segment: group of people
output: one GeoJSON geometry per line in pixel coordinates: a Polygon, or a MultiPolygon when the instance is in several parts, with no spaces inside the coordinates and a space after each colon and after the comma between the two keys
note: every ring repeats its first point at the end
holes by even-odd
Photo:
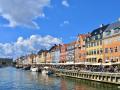
{"type": "Polygon", "coordinates": [[[118,65],[112,66],[113,65],[108,66],[98,65],[94,66],[90,65],[86,65],[80,66],[81,65],[76,66],[72,65],[74,66],[58,66],[55,68],[59,69],[72,70],[84,71],[97,72],[105,72],[116,73],[120,72],[120,67],[118,65]]]}

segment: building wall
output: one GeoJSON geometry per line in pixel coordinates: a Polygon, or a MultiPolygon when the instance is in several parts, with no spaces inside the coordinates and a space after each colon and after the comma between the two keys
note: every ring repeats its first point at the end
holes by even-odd
{"type": "Polygon", "coordinates": [[[98,44],[94,46],[88,45],[86,49],[87,53],[87,54],[86,58],[87,62],[98,63],[98,62],[100,59],[103,60],[103,50],[101,41],[103,40],[96,40],[98,41],[91,42],[88,44],[94,43],[98,43],[98,44]]]}
{"type": "Polygon", "coordinates": [[[107,32],[104,32],[104,37],[103,41],[104,45],[103,44],[104,54],[104,62],[120,62],[120,21],[119,24],[118,22],[116,27],[116,24],[114,24],[110,26],[113,27],[105,31],[107,32]],[[117,28],[119,29],[114,29],[117,28]]]}
{"type": "Polygon", "coordinates": [[[40,55],[38,53],[36,56],[36,63],[39,64],[41,63],[40,59],[40,55]]]}
{"type": "Polygon", "coordinates": [[[103,45],[102,41],[103,37],[103,33],[109,25],[103,25],[98,28],[94,30],[89,34],[91,35],[86,38],[86,50],[87,54],[86,59],[87,62],[95,63],[99,63],[104,61],[103,58],[103,45]]]}
{"type": "Polygon", "coordinates": [[[62,46],[61,44],[60,51],[60,61],[61,63],[65,63],[66,61],[66,56],[67,52],[66,54],[67,44],[63,44],[62,46]]]}
{"type": "Polygon", "coordinates": [[[76,63],[79,62],[77,63],[81,62],[85,62],[86,58],[86,53],[85,40],[87,35],[88,37],[88,34],[81,34],[77,36],[77,40],[75,46],[75,61],[76,63]]]}
{"type": "Polygon", "coordinates": [[[12,65],[13,59],[5,58],[0,58],[0,65],[12,65]]]}
{"type": "Polygon", "coordinates": [[[28,58],[28,64],[36,64],[36,55],[35,54],[32,54],[28,55],[27,60],[28,58]]]}
{"type": "Polygon", "coordinates": [[[75,43],[77,42],[71,42],[73,43],[69,43],[67,46],[67,58],[66,56],[67,61],[65,62],[70,63],[74,63],[75,61],[75,43]]]}
{"type": "Polygon", "coordinates": [[[52,62],[51,57],[51,52],[47,52],[46,57],[46,63],[51,63],[52,62]]]}
{"type": "Polygon", "coordinates": [[[41,52],[40,57],[40,63],[46,63],[46,57],[47,53],[48,52],[45,51],[41,52]]]}

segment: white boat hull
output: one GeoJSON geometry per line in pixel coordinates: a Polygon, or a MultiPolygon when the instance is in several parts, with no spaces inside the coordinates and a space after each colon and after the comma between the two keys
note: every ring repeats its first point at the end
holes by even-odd
{"type": "Polygon", "coordinates": [[[45,75],[49,72],[46,70],[42,70],[42,74],[44,75],[45,73],[45,75]]]}
{"type": "Polygon", "coordinates": [[[33,72],[37,72],[38,70],[38,68],[31,68],[30,70],[33,72]]]}

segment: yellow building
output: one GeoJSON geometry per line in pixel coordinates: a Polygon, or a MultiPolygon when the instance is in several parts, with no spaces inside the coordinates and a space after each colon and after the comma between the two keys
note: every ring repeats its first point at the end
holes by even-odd
{"type": "Polygon", "coordinates": [[[89,34],[91,35],[86,38],[86,50],[87,54],[86,58],[86,62],[97,63],[104,61],[103,60],[103,48],[102,43],[103,33],[108,26],[108,25],[103,26],[105,25],[101,25],[100,27],[94,30],[89,34]]]}
{"type": "Polygon", "coordinates": [[[37,60],[38,58],[37,63],[46,63],[46,60],[47,50],[40,50],[38,53],[38,55],[37,60]]]}
{"type": "Polygon", "coordinates": [[[31,54],[27,56],[28,64],[36,64],[36,55],[35,54],[31,54]]]}

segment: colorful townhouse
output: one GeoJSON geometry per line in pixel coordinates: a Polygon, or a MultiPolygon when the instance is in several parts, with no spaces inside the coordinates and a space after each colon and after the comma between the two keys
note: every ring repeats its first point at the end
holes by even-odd
{"type": "Polygon", "coordinates": [[[86,58],[86,62],[95,63],[102,63],[103,61],[103,46],[102,41],[103,37],[103,33],[106,29],[108,26],[108,25],[103,26],[105,25],[101,25],[100,27],[94,30],[89,34],[91,35],[86,38],[86,50],[87,54],[86,58]]]}
{"type": "Polygon", "coordinates": [[[31,64],[36,64],[36,54],[30,54],[25,56],[26,58],[24,59],[24,63],[25,62],[28,64],[33,65],[31,64]]]}
{"type": "Polygon", "coordinates": [[[104,55],[103,53],[104,58],[104,62],[108,63],[109,62],[118,62],[116,63],[120,62],[120,21],[113,23],[109,25],[103,34],[103,43],[104,55]]]}
{"type": "Polygon", "coordinates": [[[23,57],[20,57],[16,59],[16,63],[19,65],[22,65],[23,63],[23,59],[24,61],[23,57]]]}
{"type": "Polygon", "coordinates": [[[51,51],[49,49],[46,54],[46,63],[51,63],[52,61],[51,55],[51,51]]]}
{"type": "Polygon", "coordinates": [[[89,36],[89,34],[78,34],[75,46],[75,63],[78,63],[85,62],[86,58],[86,52],[85,41],[87,36],[89,36]]]}
{"type": "Polygon", "coordinates": [[[60,61],[60,45],[55,45],[50,49],[51,53],[51,58],[52,60],[51,59],[52,63],[59,63],[60,61]]]}
{"type": "Polygon", "coordinates": [[[36,56],[36,64],[41,64],[40,57],[40,55],[38,53],[36,56]]]}
{"type": "Polygon", "coordinates": [[[66,63],[75,63],[75,43],[77,42],[73,41],[75,42],[72,42],[68,44],[67,45],[67,50],[66,63]]]}
{"type": "Polygon", "coordinates": [[[29,63],[27,57],[28,56],[23,56],[23,62],[22,60],[23,65],[28,65],[29,63]]]}
{"type": "Polygon", "coordinates": [[[39,58],[39,60],[36,60],[40,63],[46,63],[46,60],[47,50],[41,50],[38,52],[39,58]]]}
{"type": "Polygon", "coordinates": [[[60,45],[60,63],[66,63],[67,51],[67,44],[64,44],[60,45]]]}

